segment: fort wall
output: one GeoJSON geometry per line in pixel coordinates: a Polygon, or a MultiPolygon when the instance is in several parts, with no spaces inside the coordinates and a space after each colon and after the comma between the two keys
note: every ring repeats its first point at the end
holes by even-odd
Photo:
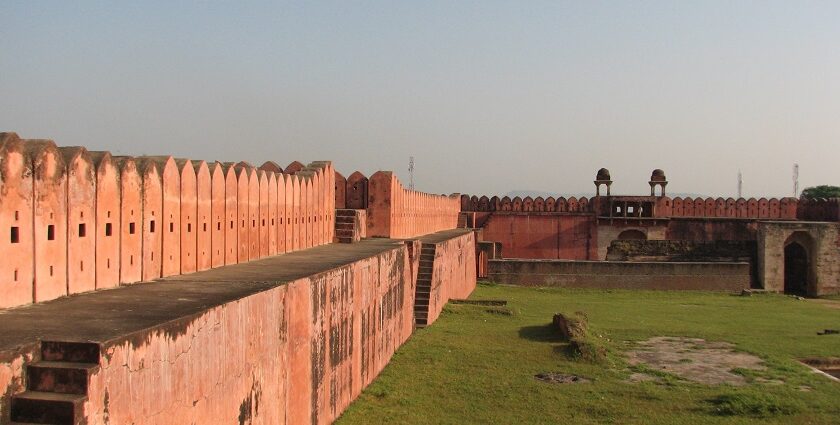
{"type": "Polygon", "coordinates": [[[577,288],[622,289],[693,290],[738,291],[750,288],[750,264],[745,262],[732,263],[716,262],[625,262],[599,261],[531,260],[488,260],[488,279],[493,282],[526,286],[543,286],[577,288]]]}
{"type": "MultiPolygon", "coordinates": [[[[107,152],[88,152],[82,147],[59,148],[50,140],[22,140],[14,133],[0,133],[0,224],[8,236],[0,241],[0,250],[7,260],[0,266],[0,309],[53,299],[66,295],[203,270],[331,243],[334,236],[335,171],[330,162],[317,162],[306,166],[296,161],[287,168],[295,174],[275,172],[269,163],[261,170],[244,163],[228,164],[212,163],[212,172],[207,162],[161,156],[155,157],[113,157],[107,152]]],[[[406,235],[410,226],[396,221],[395,228],[406,235]]],[[[440,226],[416,226],[416,231],[432,230],[440,226]]]]}
{"type": "Polygon", "coordinates": [[[459,199],[455,196],[432,195],[404,188],[398,178],[389,171],[379,171],[370,177],[367,187],[368,194],[367,211],[367,235],[373,237],[404,238],[410,238],[432,233],[443,230],[456,228],[460,209],[459,199]]]}

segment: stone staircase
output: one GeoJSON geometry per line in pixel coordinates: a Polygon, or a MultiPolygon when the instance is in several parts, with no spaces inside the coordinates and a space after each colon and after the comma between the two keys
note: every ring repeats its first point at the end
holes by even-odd
{"type": "Polygon", "coordinates": [[[26,424],[80,425],[85,423],[83,404],[87,399],[89,377],[99,369],[100,355],[100,348],[98,344],[73,342],[51,342],[43,341],[41,345],[41,360],[26,366],[26,391],[12,397],[10,415],[13,424],[26,424]]]}
{"type": "Polygon", "coordinates": [[[467,213],[465,212],[460,212],[458,216],[457,227],[458,228],[467,228],[467,213]]]}
{"type": "Polygon", "coordinates": [[[428,316],[430,301],[433,270],[435,254],[435,244],[423,244],[421,248],[416,291],[415,296],[414,314],[415,318],[415,328],[425,327],[428,323],[428,316]]]}
{"type": "Polygon", "coordinates": [[[358,231],[358,225],[356,216],[353,210],[347,209],[336,209],[335,235],[339,243],[349,243],[358,242],[361,238],[358,231]]]}

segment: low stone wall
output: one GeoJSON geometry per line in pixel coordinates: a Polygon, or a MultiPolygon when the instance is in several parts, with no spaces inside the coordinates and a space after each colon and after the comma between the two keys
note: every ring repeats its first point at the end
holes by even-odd
{"type": "Polygon", "coordinates": [[[374,239],[352,244],[337,244],[222,268],[39,304],[8,312],[0,326],[0,387],[4,391],[0,406],[0,423],[8,423],[10,400],[26,389],[26,367],[41,360],[40,341],[82,341],[99,346],[99,364],[91,373],[82,415],[89,424],[330,424],[372,382],[414,330],[414,299],[421,242],[437,245],[434,267],[437,273],[435,288],[441,307],[448,299],[467,297],[475,287],[473,233],[442,233],[425,237],[423,242],[374,239]]]}
{"type": "MultiPolygon", "coordinates": [[[[448,238],[442,240],[438,237],[432,236],[420,239],[423,245],[434,244],[436,249],[432,277],[427,324],[431,324],[437,319],[446,303],[451,299],[460,299],[467,298],[475,288],[476,282],[475,237],[474,232],[469,231],[456,237],[448,238]]],[[[450,232],[444,232],[444,236],[450,232]]]]}
{"type": "Polygon", "coordinates": [[[613,240],[608,249],[606,259],[610,261],[665,261],[688,262],[745,262],[754,261],[756,254],[756,241],[708,241],[666,240],[613,240]]]}
{"type": "Polygon", "coordinates": [[[749,263],[697,262],[689,263],[661,262],[566,261],[562,260],[488,260],[489,280],[498,283],[528,286],[568,287],[573,288],[632,289],[739,291],[750,287],[750,267],[749,263]]]}

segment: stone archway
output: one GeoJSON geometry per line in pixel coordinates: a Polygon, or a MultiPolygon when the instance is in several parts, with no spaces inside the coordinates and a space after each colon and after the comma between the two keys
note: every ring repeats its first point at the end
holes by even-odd
{"type": "Polygon", "coordinates": [[[784,293],[803,296],[808,294],[809,266],[809,262],[808,253],[805,247],[798,241],[793,241],[786,245],[784,249],[784,293]]]}
{"type": "Polygon", "coordinates": [[[784,270],[783,274],[784,280],[783,291],[786,293],[804,296],[806,295],[811,296],[816,295],[816,274],[814,252],[814,240],[811,234],[806,231],[795,231],[788,236],[784,243],[783,259],[784,261],[784,270]]]}
{"type": "Polygon", "coordinates": [[[617,240],[647,240],[647,235],[643,231],[635,229],[629,229],[623,231],[617,236],[617,240]]]}

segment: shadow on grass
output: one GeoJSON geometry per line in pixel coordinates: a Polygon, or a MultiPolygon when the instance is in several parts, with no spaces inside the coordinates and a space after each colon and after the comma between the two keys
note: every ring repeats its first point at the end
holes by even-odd
{"type": "Polygon", "coordinates": [[[537,342],[562,342],[563,340],[561,335],[559,334],[554,326],[550,324],[544,324],[546,325],[525,326],[520,328],[518,333],[520,338],[537,342]]]}

